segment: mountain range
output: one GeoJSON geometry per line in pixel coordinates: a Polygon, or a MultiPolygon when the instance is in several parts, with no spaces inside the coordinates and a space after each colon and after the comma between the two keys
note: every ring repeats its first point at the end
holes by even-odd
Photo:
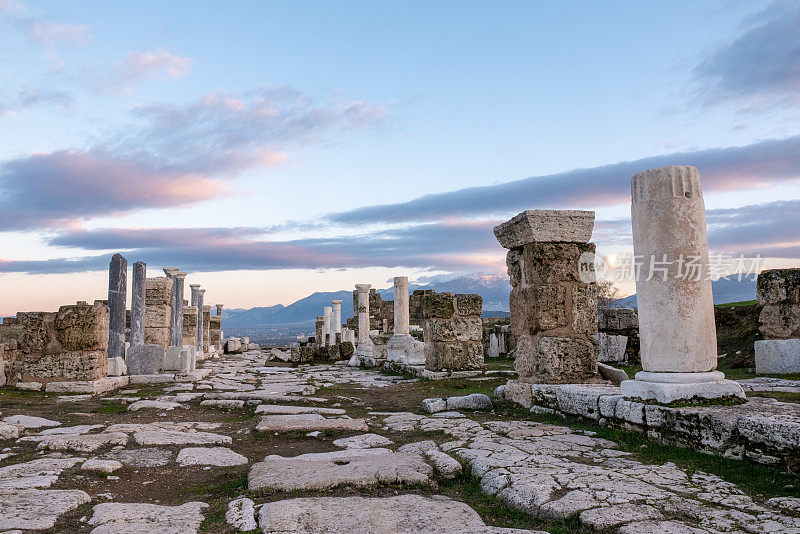
{"type": "MultiPolygon", "coordinates": [[[[353,299],[351,290],[343,290],[335,292],[316,292],[287,306],[280,304],[267,307],[258,307],[247,309],[223,309],[223,327],[228,334],[239,335],[261,332],[285,332],[290,331],[307,332],[313,329],[315,319],[332,300],[342,300],[342,322],[353,315],[353,299]]],[[[510,284],[506,275],[492,275],[468,274],[444,281],[432,282],[428,284],[409,284],[409,289],[433,289],[439,292],[478,294],[483,298],[484,317],[508,316],[510,284]]],[[[748,279],[738,280],[734,278],[719,280],[712,282],[715,304],[755,299],[756,290],[755,281],[748,279]]],[[[615,301],[615,307],[636,307],[636,294],[615,301]]],[[[393,287],[376,290],[385,300],[393,300],[393,287]]]]}

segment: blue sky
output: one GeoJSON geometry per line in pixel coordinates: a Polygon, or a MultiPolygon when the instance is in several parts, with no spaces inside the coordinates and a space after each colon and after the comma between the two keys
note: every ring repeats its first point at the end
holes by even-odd
{"type": "Polygon", "coordinates": [[[800,225],[792,225],[800,199],[800,8],[795,2],[235,2],[46,2],[0,0],[0,187],[4,189],[0,235],[0,288],[7,297],[0,314],[33,308],[52,309],[65,302],[104,297],[107,257],[118,250],[158,271],[162,265],[179,265],[231,307],[287,303],[312,291],[342,289],[360,281],[381,284],[394,273],[418,277],[451,272],[503,272],[504,255],[491,234],[491,225],[526,208],[580,208],[597,210],[596,240],[601,253],[615,253],[630,248],[628,182],[641,165],[696,164],[703,174],[712,250],[768,255],[771,265],[800,265],[800,225]]]}

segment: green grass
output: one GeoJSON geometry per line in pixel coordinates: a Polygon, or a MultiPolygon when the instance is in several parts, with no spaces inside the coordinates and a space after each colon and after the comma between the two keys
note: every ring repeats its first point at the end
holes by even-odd
{"type": "Polygon", "coordinates": [[[746,301],[740,301],[721,304],[715,305],[716,308],[728,308],[742,306],[746,306],[758,304],[756,300],[748,300],[746,301]]]}
{"type": "Polygon", "coordinates": [[[127,405],[115,403],[109,403],[111,404],[106,404],[95,409],[93,413],[115,414],[119,414],[127,412],[127,405]]]}
{"type": "Polygon", "coordinates": [[[739,488],[752,494],[761,495],[768,497],[781,496],[800,497],[800,477],[789,472],[766,466],[697,451],[687,448],[665,444],[651,439],[641,433],[584,423],[579,423],[553,415],[532,415],[528,417],[534,421],[596,432],[597,436],[617,443],[621,450],[631,452],[634,458],[648,464],[661,464],[672,462],[689,473],[699,471],[717,475],[729,482],[736,484],[739,488]]]}
{"type": "Polygon", "coordinates": [[[800,393],[784,392],[768,392],[749,392],[747,395],[750,397],[761,397],[772,398],[777,400],[781,402],[784,402],[800,404],[800,393]]]}

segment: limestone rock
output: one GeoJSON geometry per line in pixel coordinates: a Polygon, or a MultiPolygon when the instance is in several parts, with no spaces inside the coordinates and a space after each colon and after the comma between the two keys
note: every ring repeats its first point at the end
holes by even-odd
{"type": "Polygon", "coordinates": [[[192,432],[160,430],[142,430],[134,433],[134,439],[139,445],[148,446],[171,445],[205,445],[228,444],[232,442],[232,437],[206,432],[192,432]]]}
{"type": "Polygon", "coordinates": [[[59,476],[63,470],[70,468],[85,459],[77,457],[42,458],[22,463],[13,464],[0,468],[0,493],[24,489],[45,488],[49,487],[57,481],[59,476]]]}
{"type": "Polygon", "coordinates": [[[360,487],[394,484],[428,484],[433,470],[420,456],[406,453],[382,452],[386,449],[370,449],[356,450],[352,449],[333,453],[306,454],[290,458],[273,455],[267,456],[263,462],[255,464],[251,469],[248,479],[249,490],[268,489],[283,491],[306,490],[323,490],[345,485],[360,487]]]}
{"type": "Polygon", "coordinates": [[[441,497],[429,497],[418,495],[401,495],[387,498],[341,497],[312,497],[283,500],[264,504],[259,511],[259,526],[265,534],[282,534],[290,532],[298,534],[336,534],[344,532],[351,534],[373,534],[377,533],[412,534],[422,533],[435,534],[467,534],[513,532],[536,534],[532,531],[516,531],[509,529],[497,529],[486,526],[478,514],[466,504],[441,497]]]}
{"type": "Polygon", "coordinates": [[[570,210],[526,210],[506,222],[494,227],[494,233],[501,246],[508,249],[515,249],[534,242],[554,242],[587,243],[591,238],[595,215],[593,211],[570,210]]]}
{"type": "Polygon", "coordinates": [[[144,344],[130,347],[126,353],[126,357],[127,371],[129,375],[148,375],[161,373],[163,370],[165,351],[162,345],[158,344],[144,344]]]}
{"type": "Polygon", "coordinates": [[[318,414],[299,414],[295,415],[270,415],[262,417],[261,421],[256,425],[256,430],[261,431],[276,431],[280,432],[303,431],[341,430],[360,431],[367,431],[368,427],[364,419],[334,418],[325,418],[318,414]]]}
{"type": "Polygon", "coordinates": [[[440,398],[431,398],[422,400],[422,409],[426,412],[430,413],[434,413],[441,412],[447,410],[447,404],[446,399],[440,398]]]}
{"type": "Polygon", "coordinates": [[[598,370],[602,377],[617,386],[623,381],[629,379],[627,373],[623,370],[611,366],[601,362],[597,362],[598,370]]]}
{"type": "Polygon", "coordinates": [[[492,403],[490,398],[484,394],[476,393],[470,395],[447,398],[446,403],[447,410],[483,410],[492,408],[492,403]]]}
{"type": "MultiPolygon", "coordinates": [[[[60,451],[93,452],[102,447],[112,445],[127,445],[128,437],[126,434],[117,432],[110,432],[108,433],[72,435],[69,434],[61,435],[32,436],[38,443],[37,449],[44,449],[60,451]]],[[[21,438],[20,442],[29,440],[29,438],[21,438]]]]}
{"type": "Polygon", "coordinates": [[[88,460],[81,465],[81,470],[105,473],[109,474],[121,468],[122,468],[122,463],[115,460],[105,460],[94,458],[88,460]]]}
{"type": "Polygon", "coordinates": [[[346,410],[337,408],[329,408],[285,405],[267,404],[262,404],[256,407],[255,414],[274,415],[314,414],[325,415],[342,415],[346,414],[346,410]]]}
{"type": "Polygon", "coordinates": [[[258,525],[255,518],[255,512],[254,503],[251,499],[244,497],[240,497],[229,502],[227,508],[225,516],[226,522],[238,531],[249,531],[257,529],[258,525]]]}
{"type": "Polygon", "coordinates": [[[197,532],[204,518],[202,512],[208,505],[201,502],[189,502],[179,506],[163,506],[146,503],[104,503],[93,506],[93,516],[89,519],[88,524],[95,527],[90,534],[140,534],[149,532],[190,533],[197,532]]]}
{"type": "Polygon", "coordinates": [[[144,409],[166,410],[167,411],[179,408],[184,408],[183,404],[168,401],[146,400],[140,400],[131,404],[127,407],[127,411],[134,412],[144,409]]]}
{"type": "Polygon", "coordinates": [[[92,500],[87,493],[77,490],[19,490],[8,493],[0,492],[0,530],[12,529],[31,530],[39,530],[52,528],[60,516],[92,500]]]}
{"type": "Polygon", "coordinates": [[[459,475],[462,471],[462,465],[456,460],[446,453],[436,450],[428,450],[423,454],[432,462],[437,473],[444,479],[452,479],[459,475]]]}
{"type": "Polygon", "coordinates": [[[92,305],[71,305],[61,306],[54,319],[54,325],[56,337],[63,348],[63,352],[78,351],[105,351],[108,347],[109,310],[105,304],[96,303],[92,305]]]}
{"type": "Polygon", "coordinates": [[[381,447],[393,444],[394,442],[388,438],[374,433],[368,433],[335,440],[332,442],[335,446],[350,449],[363,449],[377,447],[381,447]]]}
{"type": "Polygon", "coordinates": [[[176,460],[179,465],[184,466],[196,465],[213,466],[231,466],[244,465],[248,463],[248,459],[244,456],[237,453],[226,447],[189,447],[180,450],[176,460]]]}
{"type": "Polygon", "coordinates": [[[139,448],[137,449],[129,449],[113,450],[106,453],[104,457],[121,462],[122,464],[133,467],[144,467],[148,468],[165,466],[171,462],[173,453],[169,450],[154,448],[139,448]]]}
{"type": "Polygon", "coordinates": [[[62,423],[55,421],[35,416],[19,415],[18,415],[4,417],[2,421],[6,423],[16,425],[28,429],[36,429],[46,427],[53,427],[60,426],[62,423]]]}
{"type": "Polygon", "coordinates": [[[800,373],[800,339],[767,339],[755,341],[755,361],[757,373],[780,374],[800,373]]]}
{"type": "Polygon", "coordinates": [[[0,423],[0,440],[15,439],[19,437],[19,430],[17,426],[12,424],[4,423],[0,423]]]}
{"type": "Polygon", "coordinates": [[[223,399],[210,399],[201,401],[200,405],[206,407],[221,409],[226,410],[242,409],[244,406],[245,400],[223,399]]]}

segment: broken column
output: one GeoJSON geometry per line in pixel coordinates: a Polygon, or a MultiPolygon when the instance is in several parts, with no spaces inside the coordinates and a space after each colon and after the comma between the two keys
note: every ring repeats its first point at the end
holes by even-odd
{"type": "Polygon", "coordinates": [[[132,292],[131,307],[131,317],[130,338],[131,346],[137,346],[145,344],[146,285],[146,264],[143,262],[134,262],[133,267],[132,292]]]}
{"type": "Polygon", "coordinates": [[[323,340],[323,346],[329,346],[333,344],[331,324],[332,320],[332,307],[324,307],[323,340]]]}
{"type": "Polygon", "coordinates": [[[318,348],[324,346],[324,316],[317,316],[315,323],[315,341],[318,348]]]}
{"type": "Polygon", "coordinates": [[[592,337],[597,331],[597,292],[592,265],[595,245],[589,242],[594,224],[594,212],[574,210],[529,210],[494,228],[494,233],[501,245],[509,250],[506,261],[512,289],[510,296],[511,334],[517,338],[515,368],[522,381],[555,383],[562,382],[579,382],[595,378],[597,374],[597,343],[592,337]]]}
{"type": "Polygon", "coordinates": [[[369,297],[370,295],[370,284],[356,284],[357,298],[358,330],[358,335],[357,356],[362,357],[372,357],[372,343],[369,335],[370,327],[369,297]]]}
{"type": "Polygon", "coordinates": [[[483,331],[481,318],[482,308],[482,299],[480,295],[466,294],[437,293],[433,290],[415,291],[415,295],[419,300],[419,306],[416,314],[422,318],[424,342],[424,361],[426,369],[434,372],[475,370],[483,368],[484,363],[482,339],[483,331]]]}
{"type": "Polygon", "coordinates": [[[387,343],[387,360],[408,365],[425,365],[425,355],[423,343],[414,339],[409,333],[409,306],[408,277],[402,276],[394,278],[394,333],[387,343]]]}
{"type": "Polygon", "coordinates": [[[777,374],[800,373],[800,269],[796,268],[765,270],[758,274],[757,289],[758,304],[762,307],[759,317],[759,330],[764,339],[755,342],[755,364],[757,373],[770,373],[777,374]]]}
{"type": "Polygon", "coordinates": [[[210,351],[211,338],[210,334],[211,312],[211,305],[204,305],[202,308],[202,349],[204,353],[209,353],[210,351]]]}
{"type": "Polygon", "coordinates": [[[333,300],[332,303],[333,315],[332,319],[333,325],[332,337],[333,343],[340,343],[344,341],[341,336],[342,329],[341,312],[341,308],[342,300],[333,300]]]}
{"type": "Polygon", "coordinates": [[[110,262],[109,271],[108,305],[110,313],[109,322],[108,350],[109,368],[111,376],[118,376],[124,374],[123,369],[126,348],[125,344],[126,310],[127,266],[127,261],[121,254],[114,254],[110,262]]]}
{"type": "Polygon", "coordinates": [[[692,166],[671,166],[647,170],[634,175],[631,186],[634,257],[641,259],[641,266],[636,278],[641,360],[643,370],[637,373],[634,380],[623,381],[621,387],[624,397],[665,403],[745,396],[739,383],[724,379],[724,373],[717,371],[717,346],[711,281],[708,275],[708,247],[705,211],[699,172],[692,166]]]}

